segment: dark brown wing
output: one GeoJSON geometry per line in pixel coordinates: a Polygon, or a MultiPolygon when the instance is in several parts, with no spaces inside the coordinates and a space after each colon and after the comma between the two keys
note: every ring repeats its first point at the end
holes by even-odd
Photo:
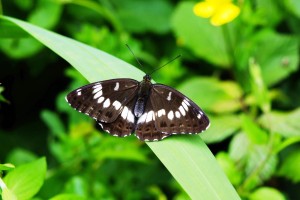
{"type": "Polygon", "coordinates": [[[199,133],[207,129],[210,123],[208,118],[206,115],[194,102],[178,91],[170,87],[160,84],[154,84],[152,87],[150,98],[149,100],[153,106],[152,110],[155,110],[155,126],[157,130],[163,133],[168,134],[192,134],[199,133]]]}
{"type": "Polygon", "coordinates": [[[116,121],[116,120],[124,109],[124,105],[127,105],[136,95],[138,88],[138,81],[131,79],[114,79],[92,83],[88,85],[79,88],[69,93],[66,97],[67,102],[75,109],[80,112],[84,113],[100,122],[109,123],[116,121]]]}
{"type": "Polygon", "coordinates": [[[105,131],[114,136],[121,137],[125,137],[130,135],[135,129],[135,119],[134,115],[132,111],[136,100],[136,98],[132,98],[127,104],[123,106],[123,109],[119,116],[116,119],[116,120],[110,123],[106,123],[98,121],[97,121],[104,131],[105,131]]]}
{"type": "Polygon", "coordinates": [[[156,125],[155,127],[156,116],[155,112],[153,108],[153,103],[157,103],[156,102],[152,102],[149,100],[148,100],[145,107],[145,110],[142,116],[137,120],[136,131],[136,135],[140,140],[145,141],[156,141],[164,139],[165,138],[172,134],[168,134],[162,133],[163,132],[157,130],[156,125]]]}

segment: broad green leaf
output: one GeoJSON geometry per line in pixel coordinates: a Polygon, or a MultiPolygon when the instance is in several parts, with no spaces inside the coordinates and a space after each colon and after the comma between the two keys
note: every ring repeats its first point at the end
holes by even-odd
{"type": "Polygon", "coordinates": [[[5,182],[8,189],[16,196],[18,200],[24,200],[32,198],[39,190],[43,184],[46,173],[46,161],[44,157],[33,162],[19,166],[15,169],[7,174],[4,178],[4,182],[5,182]]]}
{"type": "MultiPolygon", "coordinates": [[[[199,136],[187,136],[174,137],[160,142],[148,142],[147,144],[186,191],[192,199],[214,199],[231,200],[240,199],[233,187],[230,183],[225,175],[218,165],[213,155],[203,142],[199,136]]],[[[66,60],[91,82],[99,80],[124,77],[134,78],[139,80],[145,74],[130,65],[106,53],[91,47],[59,35],[35,26],[19,20],[7,17],[1,17],[5,20],[12,21],[30,34],[40,42],[48,47],[66,60]]]]}
{"type": "Polygon", "coordinates": [[[274,188],[268,187],[261,187],[256,190],[251,194],[249,196],[249,200],[284,200],[286,199],[284,195],[281,192],[274,188]]]}
{"type": "Polygon", "coordinates": [[[300,108],[299,108],[289,112],[274,111],[270,111],[272,112],[265,114],[261,117],[260,117],[259,121],[262,125],[264,127],[268,129],[272,132],[274,132],[278,133],[284,137],[287,137],[300,136],[300,131],[299,133],[300,127],[300,122],[299,124],[300,116],[300,108]]]}
{"type": "Polygon", "coordinates": [[[211,124],[208,130],[200,134],[201,138],[207,143],[213,143],[220,142],[229,137],[230,136],[241,127],[241,123],[240,116],[236,115],[221,115],[217,116],[209,115],[210,120],[211,124]]]}
{"type": "Polygon", "coordinates": [[[195,4],[195,2],[181,2],[177,7],[173,15],[172,19],[172,23],[173,29],[177,37],[178,43],[183,46],[188,48],[198,56],[208,61],[221,67],[229,67],[231,63],[230,58],[226,45],[222,27],[215,27],[211,25],[208,19],[204,19],[196,16],[193,12],[193,7],[195,4]]]}
{"type": "Polygon", "coordinates": [[[242,91],[238,85],[234,82],[230,81],[220,81],[215,78],[199,77],[197,78],[193,78],[186,81],[178,87],[179,90],[190,98],[194,101],[199,105],[201,105],[202,110],[218,113],[223,113],[236,111],[240,109],[242,105],[238,102],[242,95],[242,91]]]}
{"type": "Polygon", "coordinates": [[[296,148],[298,149],[295,149],[284,157],[283,160],[282,164],[280,167],[278,174],[281,176],[283,176],[289,179],[295,183],[299,182],[300,180],[300,148],[296,148]]]}

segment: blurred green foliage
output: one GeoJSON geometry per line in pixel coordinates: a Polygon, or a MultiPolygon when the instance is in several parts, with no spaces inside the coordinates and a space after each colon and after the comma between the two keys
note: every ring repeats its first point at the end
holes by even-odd
{"type": "MultiPolygon", "coordinates": [[[[300,135],[300,117],[299,40],[300,4],[296,1],[247,0],[234,2],[242,9],[239,17],[228,24],[218,27],[211,26],[208,19],[197,18],[192,11],[196,1],[181,1],[159,0],[150,1],[128,0],[25,0],[1,1],[2,14],[20,19],[67,36],[109,53],[135,65],[135,60],[125,46],[127,42],[144,65],[142,71],[149,72],[180,53],[184,56],[153,74],[154,80],[175,87],[195,101],[211,118],[211,127],[200,135],[215,154],[217,160],[242,199],[256,200],[265,199],[297,199],[300,195],[299,189],[300,173],[300,153],[299,149],[300,135]]],[[[162,165],[148,147],[133,137],[122,139],[112,137],[104,133],[87,117],[72,110],[65,101],[64,96],[70,91],[88,82],[81,75],[40,43],[23,31],[1,19],[0,24],[0,84],[0,193],[3,199],[76,199],[189,199],[187,195],[166,169],[162,165]]]]}

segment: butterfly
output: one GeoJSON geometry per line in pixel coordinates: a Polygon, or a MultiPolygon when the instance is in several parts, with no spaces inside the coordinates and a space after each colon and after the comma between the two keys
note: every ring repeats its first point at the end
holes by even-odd
{"type": "Polygon", "coordinates": [[[114,79],[96,82],[79,88],[71,92],[66,96],[66,100],[74,109],[91,117],[96,120],[103,130],[114,136],[125,137],[130,135],[135,132],[137,138],[143,141],[158,141],[174,134],[197,134],[207,129],[210,124],[209,119],[205,113],[190,99],[178,91],[168,86],[161,84],[152,84],[150,75],[146,74],[141,82],[133,79],[126,78],[114,79]]]}

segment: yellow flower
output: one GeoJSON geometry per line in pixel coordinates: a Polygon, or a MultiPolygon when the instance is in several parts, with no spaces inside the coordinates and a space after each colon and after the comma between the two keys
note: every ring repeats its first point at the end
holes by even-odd
{"type": "Polygon", "coordinates": [[[215,26],[219,26],[228,23],[232,21],[238,16],[240,12],[240,8],[232,3],[232,0],[207,0],[198,3],[194,6],[193,10],[195,14],[196,15],[200,17],[207,18],[211,18],[210,20],[211,24],[215,26]]]}

